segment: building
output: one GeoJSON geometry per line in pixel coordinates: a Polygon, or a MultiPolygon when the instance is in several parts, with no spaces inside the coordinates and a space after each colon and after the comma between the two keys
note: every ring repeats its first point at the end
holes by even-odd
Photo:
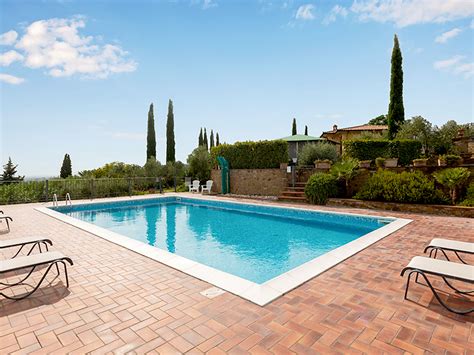
{"type": "Polygon", "coordinates": [[[326,140],[328,139],[298,134],[282,138],[280,139],[288,142],[288,146],[290,159],[292,159],[297,158],[298,154],[298,153],[302,148],[305,145],[309,143],[324,142],[328,141],[326,140]]]}
{"type": "Polygon", "coordinates": [[[334,125],[332,130],[330,131],[323,132],[320,137],[336,143],[340,153],[342,153],[342,141],[357,138],[364,135],[371,135],[380,136],[381,139],[385,133],[388,132],[388,125],[370,125],[366,124],[350,127],[342,128],[338,128],[338,126],[334,125]]]}

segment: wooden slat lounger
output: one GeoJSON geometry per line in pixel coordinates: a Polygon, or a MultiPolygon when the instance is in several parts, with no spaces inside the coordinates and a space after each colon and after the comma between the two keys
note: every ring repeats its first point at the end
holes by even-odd
{"type": "Polygon", "coordinates": [[[0,220],[5,220],[5,221],[7,225],[8,231],[10,231],[9,221],[13,221],[12,217],[9,216],[4,214],[4,213],[1,209],[0,211],[0,220]]]}
{"type": "Polygon", "coordinates": [[[48,244],[52,247],[52,241],[47,238],[36,236],[27,236],[18,238],[6,240],[0,240],[0,249],[8,248],[13,247],[20,247],[16,254],[11,258],[14,258],[19,255],[23,247],[31,245],[31,247],[27,255],[30,255],[36,246],[37,246],[40,252],[43,252],[42,245],[43,245],[47,252],[48,250],[48,244]]]}
{"type": "Polygon", "coordinates": [[[415,273],[422,276],[432,291],[434,295],[441,305],[450,311],[459,314],[467,314],[473,312],[474,308],[462,310],[455,309],[447,305],[440,297],[428,279],[426,275],[432,275],[441,277],[450,288],[461,294],[468,295],[474,291],[462,291],[454,287],[447,279],[460,281],[472,284],[474,283],[474,266],[425,257],[419,256],[415,256],[410,262],[401,272],[401,276],[404,276],[405,272],[409,272],[404,298],[407,299],[407,295],[411,277],[413,273],[415,273]]]}
{"type": "Polygon", "coordinates": [[[425,248],[424,253],[427,253],[429,250],[429,256],[436,258],[438,250],[442,252],[448,261],[451,261],[445,251],[452,251],[462,263],[467,264],[461,257],[459,253],[471,254],[472,256],[474,253],[474,243],[465,242],[445,239],[436,238],[431,241],[429,245],[425,248]]]}
{"type": "Polygon", "coordinates": [[[28,273],[21,281],[11,284],[0,282],[1,285],[10,287],[22,284],[28,279],[36,268],[44,265],[48,265],[41,279],[31,291],[19,296],[8,296],[1,292],[0,295],[8,299],[19,300],[27,297],[34,293],[40,286],[52,267],[56,266],[58,276],[60,273],[58,264],[63,264],[66,280],[66,287],[69,287],[69,283],[68,278],[66,262],[73,266],[72,260],[59,252],[47,252],[43,253],[20,257],[3,261],[0,261],[0,275],[6,273],[23,269],[31,269],[28,273]]]}

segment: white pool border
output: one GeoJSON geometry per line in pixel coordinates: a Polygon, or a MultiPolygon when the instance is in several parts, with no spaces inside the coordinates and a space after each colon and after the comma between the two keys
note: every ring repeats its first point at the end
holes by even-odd
{"type": "Polygon", "coordinates": [[[156,199],[171,197],[179,197],[231,203],[308,211],[331,214],[355,216],[361,217],[377,218],[394,221],[380,228],[311,260],[262,284],[258,284],[242,278],[205,265],[130,238],[111,231],[66,215],[46,207],[36,207],[35,210],[57,219],[118,245],[209,283],[250,301],[260,306],[264,306],[279,297],[329,269],[410,223],[413,220],[393,217],[336,212],[273,204],[260,204],[249,201],[245,202],[204,197],[175,194],[169,194],[162,196],[141,196],[137,198],[119,198],[97,201],[77,201],[74,205],[104,203],[122,201],[156,199]]]}

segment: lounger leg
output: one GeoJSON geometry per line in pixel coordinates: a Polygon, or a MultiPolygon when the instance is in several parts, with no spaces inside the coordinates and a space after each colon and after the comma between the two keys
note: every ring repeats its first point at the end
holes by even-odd
{"type": "Polygon", "coordinates": [[[414,271],[413,271],[409,273],[406,286],[405,294],[404,299],[408,299],[407,297],[410,281],[412,275],[414,271]]]}
{"type": "Polygon", "coordinates": [[[28,273],[26,277],[25,277],[21,280],[15,283],[11,284],[0,282],[0,285],[7,286],[15,286],[21,284],[28,279],[31,274],[32,274],[36,267],[37,266],[33,266],[29,273],[28,273]]]}
{"type": "MultiPolygon", "coordinates": [[[[447,305],[441,298],[438,294],[438,293],[434,288],[426,276],[421,270],[415,269],[410,272],[409,277],[410,277],[413,272],[417,272],[418,273],[423,277],[433,293],[433,294],[440,304],[447,310],[457,314],[463,315],[468,314],[474,312],[474,308],[463,310],[455,309],[447,305]]],[[[408,289],[408,282],[407,284],[407,291],[408,289]]],[[[405,294],[405,300],[406,298],[406,292],[405,294]]]]}
{"type": "Polygon", "coordinates": [[[457,257],[463,264],[467,264],[459,255],[456,250],[455,252],[454,250],[454,252],[457,257]]]}
{"type": "Polygon", "coordinates": [[[50,264],[40,280],[37,284],[33,289],[33,290],[27,293],[22,296],[18,297],[13,296],[8,296],[2,293],[0,293],[2,296],[8,299],[15,300],[20,300],[25,298],[29,296],[35,292],[40,286],[46,277],[50,270],[52,266],[56,264],[58,262],[54,262],[50,264]]]}
{"type": "Polygon", "coordinates": [[[43,241],[44,242],[42,242],[47,252],[48,251],[49,251],[48,243],[43,241]]]}
{"type": "Polygon", "coordinates": [[[66,287],[69,288],[69,283],[68,276],[67,267],[65,262],[62,262],[62,263],[64,267],[65,276],[66,280],[66,287]]]}
{"type": "Polygon", "coordinates": [[[12,259],[19,255],[19,254],[25,245],[22,245],[15,255],[12,257],[12,259]]]}
{"type": "Polygon", "coordinates": [[[7,224],[8,231],[10,231],[9,220],[8,218],[4,219],[6,220],[6,224],[7,224]]]}
{"type": "Polygon", "coordinates": [[[462,291],[453,286],[445,277],[442,277],[442,278],[447,285],[452,289],[457,292],[457,293],[462,294],[468,295],[474,293],[474,290],[468,291],[462,291]]]}

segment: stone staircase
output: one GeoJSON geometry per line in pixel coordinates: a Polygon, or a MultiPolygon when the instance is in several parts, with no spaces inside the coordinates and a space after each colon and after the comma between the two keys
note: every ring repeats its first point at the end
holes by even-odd
{"type": "Polygon", "coordinates": [[[306,202],[307,200],[304,191],[306,184],[306,182],[296,182],[294,188],[290,185],[286,188],[278,198],[278,200],[282,201],[293,202],[306,202]]]}

